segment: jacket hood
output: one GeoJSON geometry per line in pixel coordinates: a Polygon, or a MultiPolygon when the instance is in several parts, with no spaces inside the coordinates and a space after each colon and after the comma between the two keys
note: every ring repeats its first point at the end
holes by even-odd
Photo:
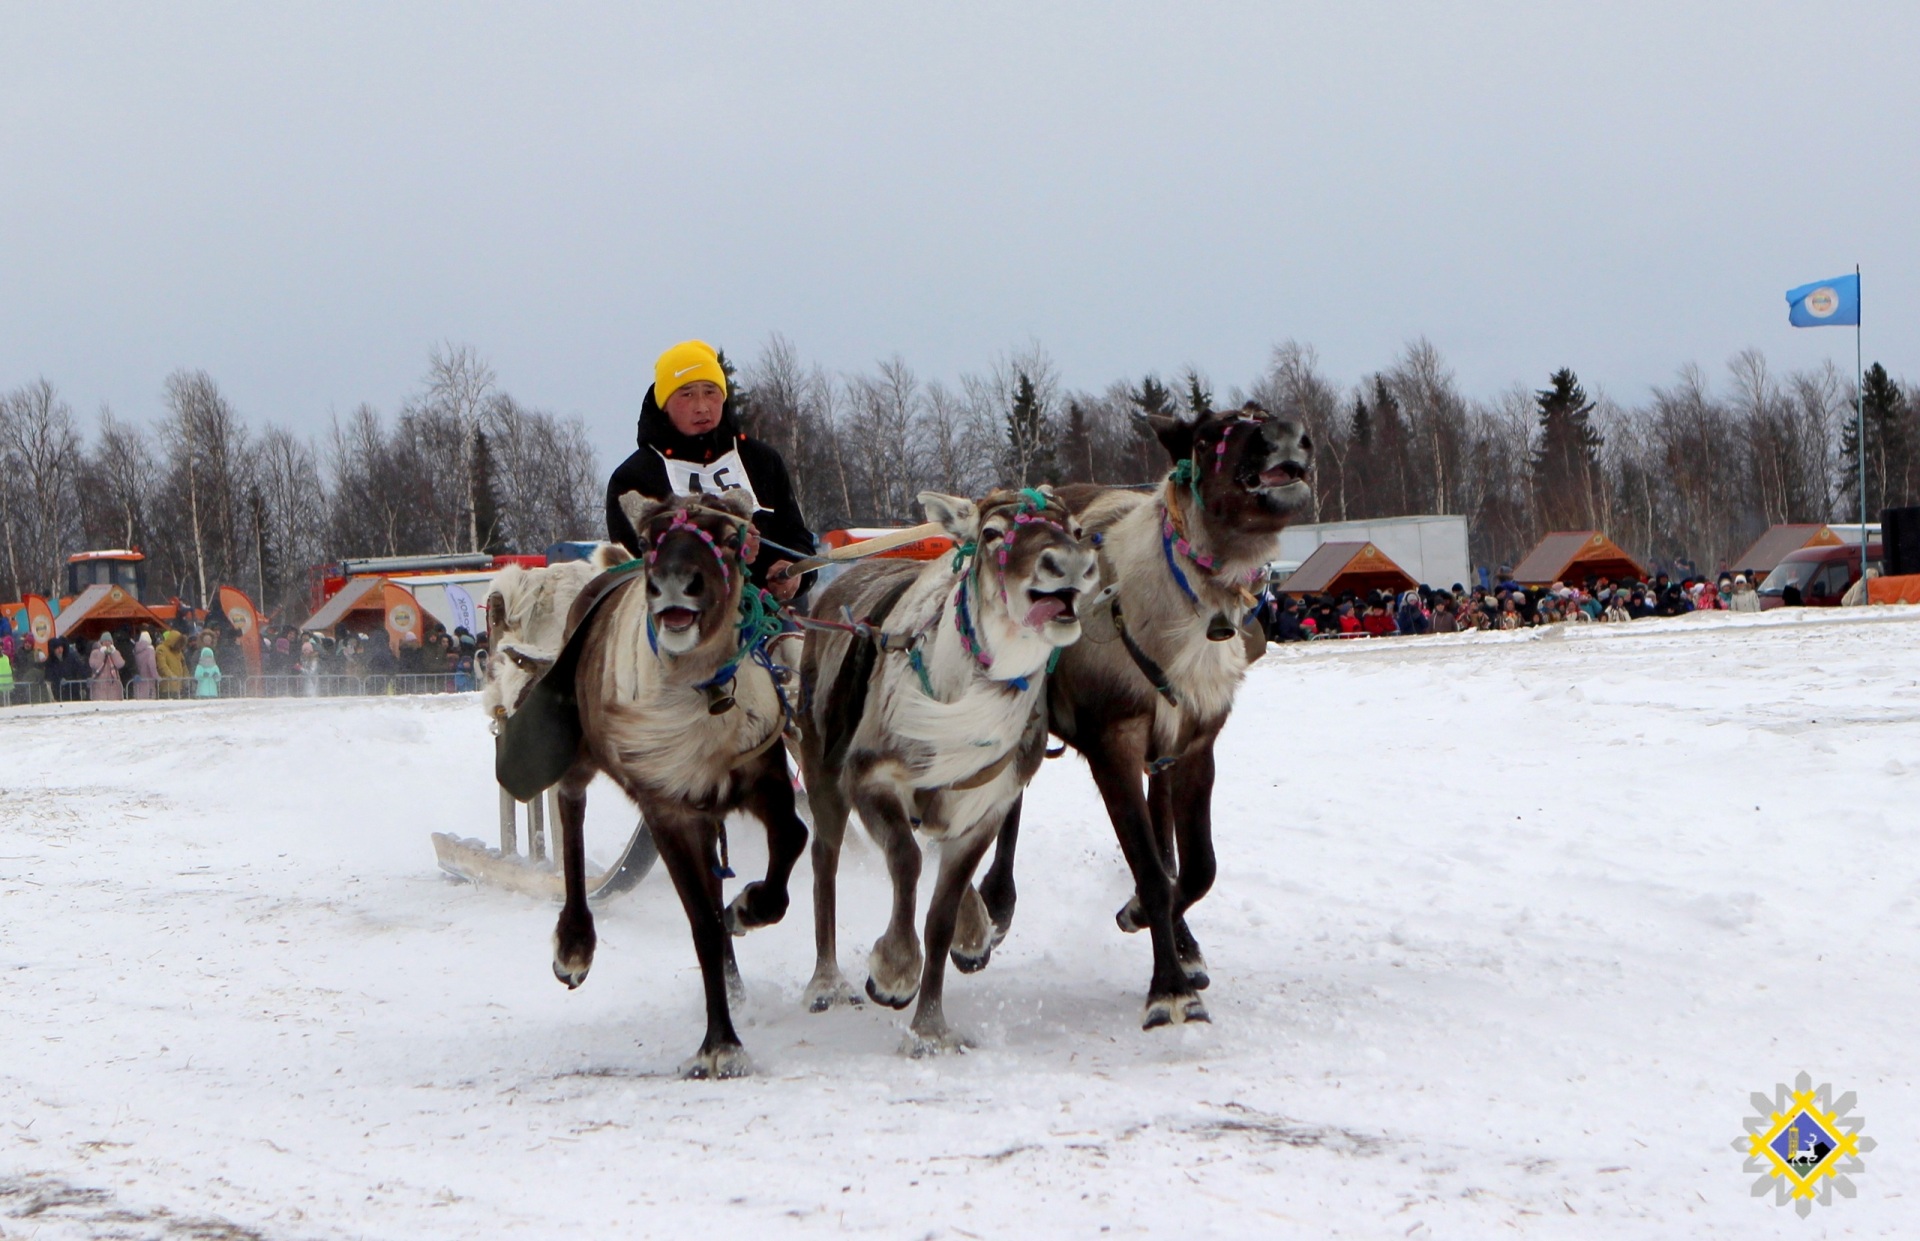
{"type": "Polygon", "coordinates": [[[735,417],[735,393],[729,389],[720,421],[713,430],[698,436],[688,436],[678,431],[655,399],[654,388],[650,385],[645,395],[638,423],[636,442],[640,448],[653,448],[667,456],[706,463],[730,450],[741,433],[735,417]]]}

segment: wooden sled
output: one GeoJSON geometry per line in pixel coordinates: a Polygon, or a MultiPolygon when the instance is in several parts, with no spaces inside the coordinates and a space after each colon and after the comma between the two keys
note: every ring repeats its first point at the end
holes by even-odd
{"type": "MultiPolygon", "coordinates": [[[[452,878],[497,887],[557,904],[564,898],[564,881],[556,859],[549,861],[545,856],[537,802],[530,804],[529,853],[519,854],[512,836],[512,806],[503,790],[502,848],[491,848],[481,840],[437,832],[431,836],[439,867],[452,878]]],[[[650,871],[659,856],[643,819],[614,863],[601,871],[587,871],[588,900],[599,903],[634,889],[650,871]]]]}

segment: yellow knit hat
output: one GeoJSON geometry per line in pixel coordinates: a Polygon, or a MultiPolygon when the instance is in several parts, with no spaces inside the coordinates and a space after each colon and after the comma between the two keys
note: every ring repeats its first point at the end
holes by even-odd
{"type": "Polygon", "coordinates": [[[693,382],[706,381],[718,385],[724,398],[728,391],[727,381],[715,350],[706,343],[695,340],[676,344],[661,354],[655,366],[654,396],[657,406],[664,408],[670,395],[679,388],[693,382]]]}

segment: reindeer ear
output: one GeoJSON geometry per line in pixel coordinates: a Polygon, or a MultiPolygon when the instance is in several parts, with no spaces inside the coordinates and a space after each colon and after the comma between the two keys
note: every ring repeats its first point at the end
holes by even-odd
{"type": "Polygon", "coordinates": [[[636,532],[642,531],[655,516],[669,505],[665,502],[650,498],[637,491],[630,491],[622,494],[619,498],[620,509],[636,532]]]}
{"type": "Polygon", "coordinates": [[[1148,414],[1142,416],[1175,462],[1191,456],[1195,435],[1196,424],[1174,416],[1159,414],[1148,414]]]}
{"type": "Polygon", "coordinates": [[[500,593],[494,592],[487,597],[486,605],[489,633],[497,636],[505,628],[507,621],[505,600],[500,593]]]}
{"type": "Polygon", "coordinates": [[[978,507],[971,499],[931,491],[920,492],[918,498],[929,520],[943,526],[958,542],[970,541],[978,531],[978,507]]]}
{"type": "Polygon", "coordinates": [[[618,544],[603,542],[596,546],[590,558],[590,562],[595,571],[604,572],[626,562],[630,558],[627,550],[618,544]]]}
{"type": "Polygon", "coordinates": [[[704,495],[700,502],[712,507],[721,509],[744,521],[752,519],[755,509],[754,502],[744,488],[704,495]]]}

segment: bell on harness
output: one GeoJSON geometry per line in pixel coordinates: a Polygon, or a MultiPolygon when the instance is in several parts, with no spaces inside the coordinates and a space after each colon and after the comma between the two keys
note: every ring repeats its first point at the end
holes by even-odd
{"type": "Polygon", "coordinates": [[[1208,641],[1223,642],[1228,641],[1239,635],[1240,630],[1230,622],[1225,614],[1216,612],[1208,623],[1206,633],[1208,641]]]}
{"type": "Polygon", "coordinates": [[[710,684],[702,687],[707,703],[708,715],[720,715],[734,708],[736,701],[733,691],[733,678],[722,684],[710,684]]]}

